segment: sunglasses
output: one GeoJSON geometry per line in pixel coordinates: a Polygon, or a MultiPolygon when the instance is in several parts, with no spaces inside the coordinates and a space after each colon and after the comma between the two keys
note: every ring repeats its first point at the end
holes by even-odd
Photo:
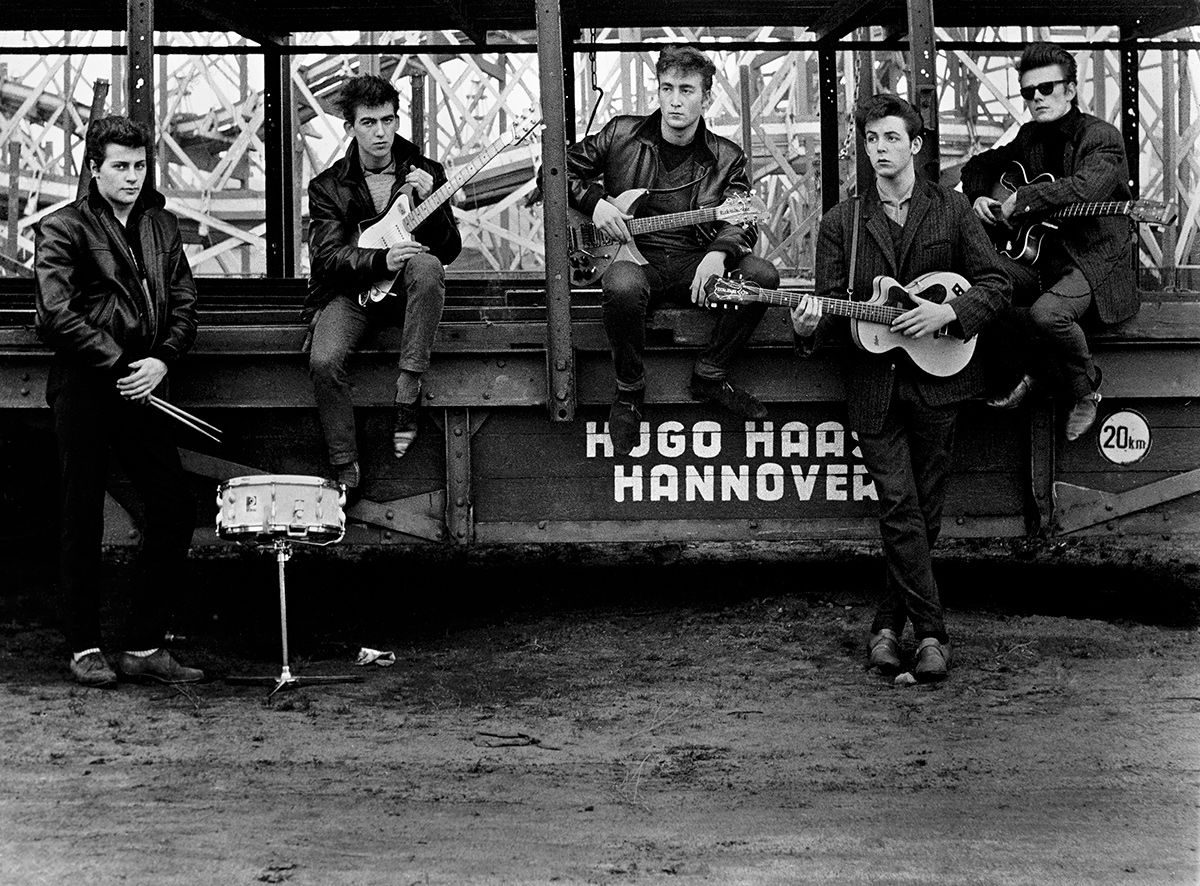
{"type": "Polygon", "coordinates": [[[1036,93],[1040,93],[1043,96],[1048,96],[1052,94],[1058,84],[1064,84],[1068,82],[1065,78],[1043,82],[1035,85],[1024,87],[1019,90],[1021,97],[1026,101],[1032,101],[1036,93]]]}

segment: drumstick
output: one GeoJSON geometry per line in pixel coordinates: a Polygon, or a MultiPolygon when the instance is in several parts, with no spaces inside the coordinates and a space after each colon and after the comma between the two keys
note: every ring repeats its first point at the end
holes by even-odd
{"type": "Polygon", "coordinates": [[[221,430],[178,407],[152,394],[149,399],[150,404],[177,421],[219,443],[224,443],[219,435],[224,434],[221,430]]]}

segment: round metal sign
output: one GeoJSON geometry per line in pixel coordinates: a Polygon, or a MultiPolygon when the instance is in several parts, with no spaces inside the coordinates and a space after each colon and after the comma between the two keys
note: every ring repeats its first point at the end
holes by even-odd
{"type": "Polygon", "coordinates": [[[1144,416],[1135,410],[1123,409],[1115,412],[1106,417],[1100,426],[1097,441],[1100,452],[1110,462],[1120,465],[1129,465],[1140,461],[1149,453],[1153,441],[1149,425],[1144,416]]]}

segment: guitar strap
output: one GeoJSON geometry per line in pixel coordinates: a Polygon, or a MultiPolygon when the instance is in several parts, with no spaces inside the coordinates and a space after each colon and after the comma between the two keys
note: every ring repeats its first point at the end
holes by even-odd
{"type": "Polygon", "coordinates": [[[856,268],[860,213],[860,201],[857,195],[854,199],[853,210],[851,254],[847,285],[848,298],[853,301],[855,274],[856,268]]]}

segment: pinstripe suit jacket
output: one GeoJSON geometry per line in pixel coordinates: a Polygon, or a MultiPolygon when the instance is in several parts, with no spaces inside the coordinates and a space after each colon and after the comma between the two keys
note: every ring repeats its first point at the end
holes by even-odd
{"type": "MultiPolygon", "coordinates": [[[[963,195],[921,178],[915,184],[902,239],[897,248],[873,183],[862,199],[854,289],[856,301],[870,298],[876,275],[886,275],[905,285],[920,274],[936,271],[952,271],[962,274],[973,286],[951,303],[966,338],[976,335],[1011,299],[1011,286],[1000,265],[997,252],[963,195]]],[[[976,396],[983,391],[983,374],[979,356],[955,376],[940,379],[920,371],[901,350],[878,355],[854,349],[846,377],[850,427],[862,432],[875,434],[883,427],[898,372],[908,373],[929,405],[949,405],[976,396]]],[[[853,200],[845,200],[826,213],[820,224],[815,273],[816,295],[830,298],[846,297],[852,240],[853,200]]],[[[817,330],[816,346],[835,335],[848,334],[847,320],[826,315],[817,330]]]]}

